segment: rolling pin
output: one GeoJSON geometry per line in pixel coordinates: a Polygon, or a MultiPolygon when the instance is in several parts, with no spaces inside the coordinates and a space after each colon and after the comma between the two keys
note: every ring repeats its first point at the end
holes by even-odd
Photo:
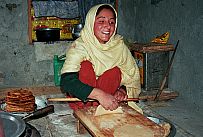
{"type": "MultiPolygon", "coordinates": [[[[47,101],[58,102],[74,102],[83,101],[77,98],[47,98],[47,101]]],[[[125,101],[134,101],[145,100],[145,98],[129,98],[125,101]]],[[[96,101],[98,100],[88,99],[90,100],[86,100],[89,101],[96,101]]]]}

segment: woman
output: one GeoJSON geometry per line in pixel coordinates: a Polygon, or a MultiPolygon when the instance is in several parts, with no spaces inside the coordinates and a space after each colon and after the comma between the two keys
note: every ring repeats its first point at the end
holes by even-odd
{"type": "MultiPolygon", "coordinates": [[[[116,34],[117,22],[117,14],[115,10],[111,5],[105,4],[101,4],[91,8],[87,14],[85,23],[84,27],[81,32],[81,37],[75,40],[67,52],[65,62],[61,71],[61,87],[65,92],[69,92],[70,95],[78,98],[85,102],[88,99],[94,99],[98,101],[106,110],[114,110],[118,108],[119,102],[127,99],[127,97],[138,97],[140,90],[140,84],[139,71],[137,66],[129,50],[125,44],[121,36],[116,34]],[[126,87],[127,91],[126,92],[124,87],[126,87]]],[[[141,111],[136,105],[135,103],[131,102],[130,106],[131,106],[141,111]]],[[[78,103],[75,109],[82,107],[81,103],[78,103]]],[[[89,102],[84,104],[89,105],[89,102]]]]}

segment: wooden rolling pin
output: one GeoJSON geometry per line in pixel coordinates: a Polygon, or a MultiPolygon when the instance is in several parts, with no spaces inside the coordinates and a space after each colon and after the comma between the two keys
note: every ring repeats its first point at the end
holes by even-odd
{"type": "MultiPolygon", "coordinates": [[[[77,98],[47,98],[48,101],[57,102],[74,102],[83,101],[77,98]]],[[[135,101],[144,100],[147,98],[129,98],[125,101],[135,101]]],[[[95,101],[97,100],[90,99],[88,100],[86,101],[95,101]]]]}

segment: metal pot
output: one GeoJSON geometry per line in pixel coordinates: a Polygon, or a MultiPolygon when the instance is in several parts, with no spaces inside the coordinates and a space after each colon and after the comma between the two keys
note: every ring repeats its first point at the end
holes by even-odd
{"type": "Polygon", "coordinates": [[[72,33],[73,39],[75,39],[79,37],[80,37],[80,31],[82,30],[83,26],[82,24],[76,24],[73,26],[72,33]]]}
{"type": "Polygon", "coordinates": [[[36,32],[37,41],[42,42],[57,41],[61,40],[60,39],[60,30],[62,29],[58,28],[40,28],[35,30],[36,32]]]}

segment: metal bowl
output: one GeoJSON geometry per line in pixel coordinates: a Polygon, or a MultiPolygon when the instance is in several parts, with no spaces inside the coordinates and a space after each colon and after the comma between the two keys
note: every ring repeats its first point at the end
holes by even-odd
{"type": "Polygon", "coordinates": [[[46,100],[42,97],[38,96],[40,97],[35,97],[35,103],[37,106],[37,110],[43,108],[45,108],[47,105],[47,100],[46,100]]]}
{"type": "Polygon", "coordinates": [[[73,26],[72,33],[73,39],[75,39],[79,37],[80,37],[80,31],[82,30],[83,26],[82,24],[76,24],[73,26]]]}
{"type": "Polygon", "coordinates": [[[3,125],[4,133],[6,137],[20,137],[20,135],[24,132],[25,128],[25,126],[26,126],[24,121],[19,117],[6,112],[0,112],[0,118],[2,119],[3,125]]]}

